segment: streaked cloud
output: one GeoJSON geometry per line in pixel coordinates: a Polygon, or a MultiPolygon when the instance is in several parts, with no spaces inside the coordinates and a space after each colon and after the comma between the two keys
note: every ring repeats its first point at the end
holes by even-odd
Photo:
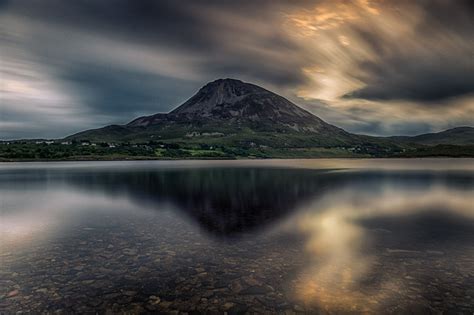
{"type": "Polygon", "coordinates": [[[473,28],[474,13],[472,2],[467,0],[386,1],[370,0],[338,1],[321,0],[311,1],[250,1],[226,2],[209,0],[196,2],[118,0],[113,4],[98,0],[71,2],[52,0],[20,0],[0,2],[1,87],[0,138],[39,137],[59,137],[84,129],[111,123],[126,123],[137,116],[170,110],[182,102],[206,82],[221,77],[235,77],[264,86],[293,100],[328,121],[350,131],[380,135],[397,134],[414,134],[462,125],[473,125],[474,99],[473,41],[470,32],[473,28]]]}

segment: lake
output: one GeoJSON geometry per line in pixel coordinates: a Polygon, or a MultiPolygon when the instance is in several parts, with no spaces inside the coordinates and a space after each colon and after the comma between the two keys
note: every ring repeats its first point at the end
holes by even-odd
{"type": "Polygon", "coordinates": [[[0,163],[0,313],[32,312],[85,313],[155,312],[168,313],[331,313],[450,313],[473,314],[474,307],[474,159],[355,160],[347,159],[319,160],[63,162],[53,163],[0,163]]]}

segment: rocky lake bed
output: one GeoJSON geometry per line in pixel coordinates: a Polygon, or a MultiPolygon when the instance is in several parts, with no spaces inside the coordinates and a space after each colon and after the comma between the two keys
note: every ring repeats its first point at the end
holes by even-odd
{"type": "Polygon", "coordinates": [[[331,173],[312,173],[307,170],[258,169],[175,169],[165,176],[166,170],[154,169],[126,171],[112,169],[104,171],[67,168],[59,170],[9,171],[10,185],[5,183],[6,171],[0,174],[0,189],[9,196],[4,200],[3,224],[10,224],[3,231],[0,246],[0,314],[143,313],[186,314],[355,314],[361,313],[426,314],[472,314],[474,310],[474,243],[472,198],[473,176],[464,174],[421,175],[391,174],[381,176],[331,173]],[[176,178],[177,185],[170,188],[177,194],[175,199],[157,186],[174,183],[166,177],[176,178]],[[238,187],[248,182],[252,188],[243,193],[238,187]],[[291,194],[286,186],[297,187],[291,194]],[[20,201],[26,188],[30,193],[20,201]],[[187,212],[185,204],[196,212],[187,212]],[[435,198],[442,192],[450,194],[435,198]],[[151,172],[158,177],[146,177],[151,172]],[[240,199],[231,201],[236,194],[240,199]]]}

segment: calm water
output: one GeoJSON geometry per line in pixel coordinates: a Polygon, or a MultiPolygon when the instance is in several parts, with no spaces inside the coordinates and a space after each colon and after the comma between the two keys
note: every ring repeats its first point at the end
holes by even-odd
{"type": "Polygon", "coordinates": [[[0,314],[15,313],[19,311],[77,313],[92,311],[103,312],[224,313],[388,313],[474,313],[474,159],[422,160],[337,160],[106,162],[0,164],[0,314]]]}

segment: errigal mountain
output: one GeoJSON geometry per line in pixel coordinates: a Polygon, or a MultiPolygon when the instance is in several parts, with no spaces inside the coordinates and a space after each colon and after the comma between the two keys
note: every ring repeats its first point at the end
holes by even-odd
{"type": "Polygon", "coordinates": [[[168,113],[161,113],[137,118],[124,125],[112,125],[75,134],[65,139],[69,141],[109,144],[111,143],[137,147],[148,145],[147,150],[153,150],[153,157],[164,158],[202,157],[212,158],[253,157],[378,157],[401,156],[474,156],[474,129],[469,127],[455,128],[440,133],[421,135],[413,137],[376,137],[353,134],[326,122],[283,97],[256,85],[233,79],[219,79],[205,85],[185,103],[168,113]]]}
{"type": "Polygon", "coordinates": [[[261,131],[265,130],[274,131],[288,131],[293,130],[299,132],[325,132],[329,130],[335,132],[341,132],[341,130],[324,122],[312,114],[304,110],[282,97],[255,85],[232,79],[220,79],[206,85],[196,94],[186,102],[174,110],[164,116],[160,114],[136,119],[127,125],[131,127],[148,126],[162,123],[165,117],[168,121],[187,122],[194,122],[194,124],[206,124],[224,121],[235,126],[248,126],[261,131]]]}
{"type": "Polygon", "coordinates": [[[154,140],[201,143],[216,143],[237,146],[287,147],[291,148],[304,147],[326,147],[349,146],[359,144],[373,144],[388,143],[392,141],[352,134],[325,122],[311,113],[299,107],[283,97],[256,85],[233,79],[220,79],[209,83],[203,87],[185,103],[168,113],[160,113],[149,116],[140,117],[125,125],[113,125],[98,129],[90,130],[70,136],[69,139],[96,141],[109,141],[130,142],[154,140]]]}

